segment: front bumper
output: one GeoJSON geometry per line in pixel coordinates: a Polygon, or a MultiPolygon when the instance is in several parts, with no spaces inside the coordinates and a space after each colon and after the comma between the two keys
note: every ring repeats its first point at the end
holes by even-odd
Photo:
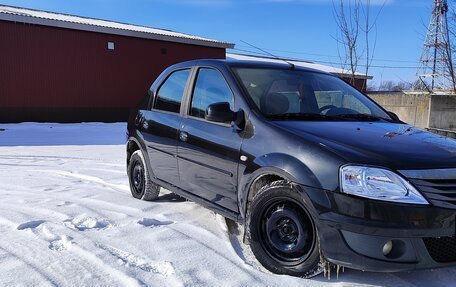
{"type": "Polygon", "coordinates": [[[456,253],[455,222],[456,210],[430,206],[422,206],[391,203],[365,199],[339,193],[301,187],[303,191],[307,194],[315,209],[315,218],[320,240],[320,246],[323,255],[329,262],[350,268],[367,271],[390,272],[456,266],[456,253]],[[388,241],[392,241],[392,250],[384,256],[383,247],[388,241]]]}

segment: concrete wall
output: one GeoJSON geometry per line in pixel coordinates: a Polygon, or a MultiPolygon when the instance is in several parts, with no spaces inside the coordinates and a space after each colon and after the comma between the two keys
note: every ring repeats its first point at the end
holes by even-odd
{"type": "Polygon", "coordinates": [[[429,128],[435,128],[439,129],[456,131],[456,96],[440,95],[433,95],[431,98],[431,106],[430,113],[429,128]]]}
{"type": "Polygon", "coordinates": [[[443,132],[456,131],[456,95],[443,95],[435,94],[431,95],[427,94],[407,94],[400,92],[375,92],[369,94],[370,97],[389,111],[396,113],[402,121],[421,128],[426,128],[434,130],[440,130],[443,132]]]}
{"type": "Polygon", "coordinates": [[[387,110],[396,113],[402,121],[421,128],[428,128],[431,102],[431,96],[424,94],[405,94],[401,92],[375,92],[368,95],[387,110]]]}

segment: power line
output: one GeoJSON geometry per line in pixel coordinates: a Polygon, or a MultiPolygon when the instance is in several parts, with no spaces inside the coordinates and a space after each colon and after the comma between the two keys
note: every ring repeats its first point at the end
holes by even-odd
{"type": "MultiPolygon", "coordinates": [[[[275,49],[266,49],[269,51],[280,52],[285,53],[306,55],[324,57],[335,58],[339,59],[341,57],[337,56],[324,54],[312,53],[295,51],[291,51],[275,49]]],[[[403,60],[386,59],[374,58],[373,61],[393,62],[394,63],[413,63],[417,64],[418,62],[419,61],[403,60]]],[[[250,48],[251,47],[236,44],[236,47],[246,48],[250,48]]]]}
{"type": "MultiPolygon", "coordinates": [[[[324,64],[337,66],[341,66],[341,63],[328,61],[323,61],[311,59],[305,59],[307,60],[294,58],[293,59],[289,59],[287,60],[297,61],[308,62],[320,64],[324,64]]],[[[378,65],[369,65],[369,67],[373,68],[394,69],[418,69],[418,66],[398,66],[378,65]]],[[[233,48],[232,50],[236,50],[237,51],[250,53],[261,56],[265,56],[265,54],[254,51],[242,49],[233,48]]],[[[365,65],[359,64],[361,65],[357,65],[357,67],[366,67],[366,65],[365,65]]]]}

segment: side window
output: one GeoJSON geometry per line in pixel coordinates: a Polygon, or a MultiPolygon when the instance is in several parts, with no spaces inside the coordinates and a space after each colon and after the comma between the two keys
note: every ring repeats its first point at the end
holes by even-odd
{"type": "Polygon", "coordinates": [[[216,70],[208,68],[201,68],[198,72],[197,78],[194,89],[193,94],[190,110],[190,115],[195,117],[204,118],[206,109],[210,104],[221,102],[226,102],[230,103],[231,110],[233,109],[234,103],[232,94],[225,80],[221,74],[216,70]]]}
{"type": "Polygon", "coordinates": [[[190,73],[190,69],[185,69],[174,72],[167,78],[160,88],[157,94],[154,106],[155,109],[166,111],[170,112],[179,113],[183,95],[186,84],[190,73]]]}

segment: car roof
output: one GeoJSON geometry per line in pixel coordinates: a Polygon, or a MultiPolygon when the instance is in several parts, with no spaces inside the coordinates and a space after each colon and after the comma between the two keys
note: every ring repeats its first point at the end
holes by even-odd
{"type": "Polygon", "coordinates": [[[264,68],[275,69],[292,70],[314,72],[323,74],[332,75],[332,74],[320,70],[296,65],[292,68],[291,64],[288,64],[286,61],[280,62],[281,60],[278,59],[274,61],[243,60],[231,59],[201,59],[199,60],[192,60],[180,63],[172,66],[171,68],[178,68],[194,66],[207,66],[218,67],[222,66],[229,67],[255,68],[264,68]]]}

